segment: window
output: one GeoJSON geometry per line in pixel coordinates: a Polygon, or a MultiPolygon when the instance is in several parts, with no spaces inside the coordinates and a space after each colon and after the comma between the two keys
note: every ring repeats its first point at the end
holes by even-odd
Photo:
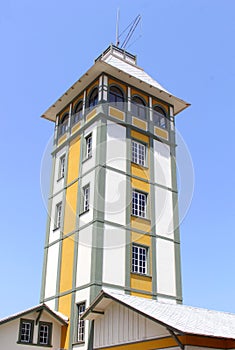
{"type": "Polygon", "coordinates": [[[82,99],[81,101],[79,101],[75,107],[73,116],[72,121],[73,126],[75,124],[79,122],[77,121],[80,121],[82,117],[83,103],[82,99]]]}
{"type": "Polygon", "coordinates": [[[124,97],[123,93],[119,88],[115,86],[111,86],[109,90],[109,102],[113,105],[121,109],[123,109],[124,103],[124,97]]]}
{"type": "Polygon", "coordinates": [[[92,134],[89,134],[89,135],[85,137],[85,145],[86,147],[85,158],[90,158],[92,155],[92,134]]]}
{"type": "Polygon", "coordinates": [[[50,346],[51,344],[52,325],[51,323],[45,322],[39,322],[38,339],[38,344],[42,345],[46,345],[50,346]]]}
{"type": "Polygon", "coordinates": [[[84,187],[83,188],[83,212],[85,212],[89,210],[90,194],[90,186],[89,184],[84,187]]]}
{"type": "Polygon", "coordinates": [[[142,166],[146,166],[146,146],[143,144],[136,141],[132,141],[132,162],[133,162],[142,166]]]}
{"type": "Polygon", "coordinates": [[[133,190],[132,195],[132,214],[139,217],[146,218],[147,199],[147,195],[141,192],[139,192],[135,190],[133,190]]]}
{"type": "Polygon", "coordinates": [[[60,157],[59,162],[59,170],[58,179],[60,179],[64,177],[65,169],[65,155],[64,155],[60,157]]]}
{"type": "Polygon", "coordinates": [[[166,114],[164,110],[160,107],[159,106],[155,106],[153,110],[153,119],[154,125],[155,123],[158,127],[163,128],[165,129],[166,127],[166,114]]]}
{"type": "Polygon", "coordinates": [[[146,110],[145,103],[143,99],[137,96],[134,96],[132,99],[132,111],[133,115],[134,115],[141,118],[142,119],[146,119],[146,110]]]}
{"type": "Polygon", "coordinates": [[[20,321],[19,338],[19,342],[22,343],[28,343],[28,344],[32,343],[33,339],[33,330],[34,322],[33,320],[21,319],[20,321]]]}
{"type": "Polygon", "coordinates": [[[140,246],[132,244],[132,272],[137,273],[143,274],[147,274],[147,247],[140,246]]]}
{"type": "Polygon", "coordinates": [[[88,102],[88,108],[91,109],[98,104],[98,88],[96,88],[98,87],[94,88],[90,95],[88,102]]]}
{"type": "Polygon", "coordinates": [[[78,309],[78,328],[77,337],[77,341],[82,342],[85,340],[85,321],[81,319],[81,315],[84,313],[85,309],[85,303],[82,303],[77,305],[78,309]]]}
{"type": "Polygon", "coordinates": [[[59,125],[59,136],[61,136],[67,132],[68,127],[68,123],[69,115],[70,114],[66,113],[61,120],[61,121],[59,125]]]}
{"type": "Polygon", "coordinates": [[[62,206],[62,202],[61,202],[57,204],[56,207],[55,222],[55,229],[60,228],[61,224],[61,220],[62,206]]]}

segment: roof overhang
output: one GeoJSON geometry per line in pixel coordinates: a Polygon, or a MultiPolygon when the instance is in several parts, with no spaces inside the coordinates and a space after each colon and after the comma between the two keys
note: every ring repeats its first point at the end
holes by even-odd
{"type": "Polygon", "coordinates": [[[57,115],[80,93],[93,81],[101,74],[104,73],[108,74],[128,84],[136,87],[144,91],[150,95],[154,96],[160,99],[165,101],[174,107],[174,116],[186,108],[191,105],[190,104],[167,92],[149,84],[137,78],[132,75],[125,72],[99,59],[89,70],[68,89],[65,93],[44,112],[41,117],[55,122],[57,115]]]}

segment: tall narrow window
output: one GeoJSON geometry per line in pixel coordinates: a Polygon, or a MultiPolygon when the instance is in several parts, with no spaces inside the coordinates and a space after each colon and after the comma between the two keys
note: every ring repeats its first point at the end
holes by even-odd
{"type": "Polygon", "coordinates": [[[146,166],[146,146],[143,144],[136,141],[132,141],[132,162],[133,162],[142,166],[146,166]]]}
{"type": "Polygon", "coordinates": [[[85,151],[86,157],[86,158],[90,158],[92,155],[92,134],[88,134],[90,135],[86,136],[85,141],[86,153],[85,151]]]}
{"type": "Polygon", "coordinates": [[[78,309],[78,324],[77,341],[79,342],[83,342],[85,339],[85,321],[81,319],[81,315],[84,313],[85,309],[85,303],[82,303],[77,305],[78,309]]]}
{"type": "Polygon", "coordinates": [[[83,101],[81,101],[83,100],[79,101],[75,107],[73,116],[72,121],[72,123],[73,125],[77,123],[82,119],[82,113],[83,105],[83,101]]]}
{"type": "Polygon", "coordinates": [[[146,119],[146,110],[145,103],[143,99],[137,96],[134,96],[132,99],[132,113],[133,115],[138,117],[142,119],[146,119]]]}
{"type": "Polygon", "coordinates": [[[155,106],[153,109],[153,120],[154,124],[161,128],[165,129],[166,127],[166,114],[164,110],[160,107],[159,106],[155,106]]]}
{"type": "Polygon", "coordinates": [[[94,88],[89,97],[88,104],[88,108],[91,109],[98,104],[98,88],[94,88]]]}
{"type": "Polygon", "coordinates": [[[67,132],[68,126],[69,115],[70,114],[66,113],[61,120],[60,124],[59,125],[59,136],[61,136],[67,132]]]}
{"type": "Polygon", "coordinates": [[[109,102],[116,107],[120,109],[123,109],[124,101],[124,96],[122,92],[119,88],[115,86],[111,86],[109,90],[109,102]]]}
{"type": "Polygon", "coordinates": [[[60,157],[59,162],[59,170],[58,179],[60,179],[64,177],[65,169],[65,155],[64,155],[60,157]]]}
{"type": "Polygon", "coordinates": [[[34,322],[33,320],[29,320],[23,319],[20,321],[19,338],[19,342],[22,343],[32,343],[33,339],[33,328],[34,322]]]}
{"type": "Polygon", "coordinates": [[[41,322],[39,323],[38,338],[38,344],[42,345],[46,345],[50,346],[51,344],[52,325],[51,323],[45,322],[41,322]]]}
{"type": "Polygon", "coordinates": [[[140,246],[133,244],[132,247],[132,272],[143,274],[147,274],[147,248],[142,246],[140,246]]]}
{"type": "Polygon", "coordinates": [[[144,193],[134,190],[133,189],[132,196],[132,214],[139,217],[146,218],[147,206],[147,195],[144,193]]]}
{"type": "Polygon", "coordinates": [[[90,200],[90,186],[89,184],[84,187],[83,188],[83,212],[85,212],[89,210],[90,200]]]}
{"type": "Polygon", "coordinates": [[[61,220],[62,208],[62,202],[61,202],[57,204],[56,207],[55,222],[55,229],[60,228],[61,224],[61,220]]]}

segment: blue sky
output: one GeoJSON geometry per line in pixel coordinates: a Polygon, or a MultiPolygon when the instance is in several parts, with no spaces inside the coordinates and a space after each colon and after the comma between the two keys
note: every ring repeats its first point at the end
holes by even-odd
{"type": "MultiPolygon", "coordinates": [[[[192,204],[181,226],[183,291],[185,304],[226,311],[235,312],[233,291],[235,287],[234,271],[234,250],[235,244],[234,227],[235,199],[234,172],[234,138],[235,120],[234,116],[235,56],[234,36],[235,32],[235,0],[172,0],[98,1],[52,0],[48,1],[8,0],[0,3],[0,25],[1,59],[0,70],[1,84],[0,88],[1,114],[1,192],[0,211],[1,215],[0,274],[1,278],[0,299],[0,318],[39,303],[46,219],[46,211],[40,188],[40,168],[44,150],[53,132],[53,124],[40,118],[41,114],[73,83],[92,65],[94,60],[111,42],[115,42],[115,31],[116,9],[120,7],[120,28],[124,29],[138,14],[142,15],[142,36],[127,49],[137,55],[139,65],[174,94],[193,104],[176,118],[176,125],[186,144],[191,155],[195,173],[195,186],[192,204]]],[[[132,42],[139,37],[140,29],[138,29],[132,42]]]]}

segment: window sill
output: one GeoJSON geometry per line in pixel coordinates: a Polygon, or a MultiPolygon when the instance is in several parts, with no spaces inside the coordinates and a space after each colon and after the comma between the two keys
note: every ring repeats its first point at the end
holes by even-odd
{"type": "Polygon", "coordinates": [[[89,208],[88,210],[84,211],[83,212],[78,215],[81,216],[89,212],[89,208]]]}
{"type": "Polygon", "coordinates": [[[140,221],[147,223],[149,223],[150,225],[151,221],[151,220],[147,218],[142,218],[144,217],[137,216],[133,214],[131,214],[131,218],[137,221],[137,220],[140,221]]]}
{"type": "Polygon", "coordinates": [[[64,180],[64,176],[61,177],[57,179],[57,183],[61,181],[63,178],[64,180]]]}
{"type": "Polygon", "coordinates": [[[133,161],[131,161],[131,164],[139,167],[139,168],[148,169],[150,168],[146,165],[141,165],[137,163],[136,163],[133,161]]]}
{"type": "Polygon", "coordinates": [[[35,346],[39,347],[52,348],[52,345],[46,345],[34,343],[30,342],[31,343],[25,342],[23,342],[17,341],[17,344],[22,345],[35,346]]]}
{"type": "Polygon", "coordinates": [[[72,346],[78,346],[76,345],[80,346],[78,345],[82,346],[83,345],[84,347],[85,341],[78,341],[73,343],[72,342],[72,346]]]}
{"type": "Polygon", "coordinates": [[[82,163],[84,163],[88,161],[88,160],[92,158],[92,154],[91,156],[87,157],[82,160],[82,163]]]}
{"type": "Polygon", "coordinates": [[[152,279],[152,275],[146,274],[144,274],[136,272],[131,271],[131,275],[138,276],[139,277],[143,277],[147,279],[152,279]]]}

